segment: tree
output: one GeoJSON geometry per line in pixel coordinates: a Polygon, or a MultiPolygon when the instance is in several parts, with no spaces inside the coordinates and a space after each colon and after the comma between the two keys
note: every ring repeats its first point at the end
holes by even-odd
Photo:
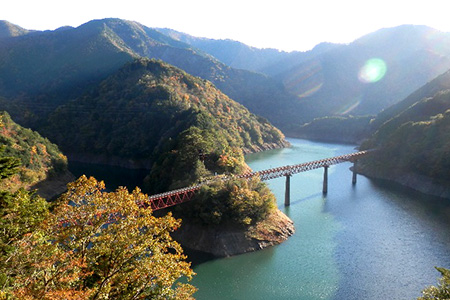
{"type": "Polygon", "coordinates": [[[443,268],[436,268],[442,275],[443,276],[439,279],[439,283],[438,286],[432,286],[425,288],[422,292],[423,296],[418,298],[418,300],[443,300],[450,299],[450,270],[443,268]]]}
{"type": "Polygon", "coordinates": [[[40,197],[33,192],[25,191],[24,189],[20,189],[14,193],[10,193],[6,191],[0,191],[0,259],[9,253],[8,252],[13,251],[14,243],[22,239],[24,235],[32,233],[36,228],[48,215],[49,204],[44,198],[40,197]]]}
{"type": "Polygon", "coordinates": [[[193,200],[177,207],[176,211],[182,218],[191,222],[195,222],[207,227],[219,225],[224,226],[230,225],[235,226],[248,227],[265,218],[271,212],[276,209],[276,201],[274,196],[266,184],[262,183],[259,178],[253,178],[249,180],[243,179],[237,179],[224,181],[219,179],[204,186],[196,193],[193,200]]]}
{"type": "Polygon", "coordinates": [[[192,278],[193,274],[179,244],[172,240],[170,233],[180,226],[181,222],[172,217],[170,213],[163,217],[158,218],[152,215],[152,210],[143,206],[147,198],[137,187],[131,194],[124,188],[120,188],[113,192],[105,192],[104,182],[98,182],[95,178],[82,176],[76,181],[68,185],[68,191],[60,197],[54,210],[35,232],[25,236],[18,244],[18,251],[8,258],[9,264],[14,266],[14,270],[8,274],[14,278],[13,295],[20,299],[189,299],[195,291],[194,287],[186,283],[175,282],[182,277],[192,278]]]}
{"type": "MultiPolygon", "coordinates": [[[[45,219],[48,214],[48,204],[46,200],[38,196],[32,192],[25,191],[24,189],[20,189],[13,193],[6,190],[0,190],[0,290],[0,299],[6,296],[6,292],[12,283],[12,277],[7,275],[12,275],[11,269],[10,258],[16,253],[17,247],[16,243],[24,238],[24,236],[32,233],[41,222],[45,219]]],[[[1,156],[0,159],[0,180],[8,178],[16,173],[20,164],[20,160],[14,157],[1,156]]],[[[0,147],[0,154],[4,151],[5,147],[0,147]]],[[[0,127],[3,125],[1,117],[0,119],[0,127]]]]}
{"type": "MultiPolygon", "coordinates": [[[[5,156],[1,156],[0,159],[0,180],[3,179],[8,178],[18,172],[18,168],[20,165],[20,161],[18,158],[5,156]]],[[[4,153],[5,148],[4,146],[0,146],[0,154],[4,153]]]]}

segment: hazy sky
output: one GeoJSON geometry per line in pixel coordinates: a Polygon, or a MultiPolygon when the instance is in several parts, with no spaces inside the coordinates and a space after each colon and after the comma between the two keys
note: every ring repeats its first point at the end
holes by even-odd
{"type": "Polygon", "coordinates": [[[366,34],[381,28],[397,26],[403,24],[427,25],[446,32],[450,32],[450,15],[448,11],[450,0],[378,0],[374,1],[358,0],[224,0],[149,0],[145,1],[133,0],[116,1],[92,0],[6,0],[0,6],[0,20],[6,20],[27,29],[52,30],[65,25],[78,26],[93,19],[113,17],[136,21],[150,27],[167,27],[197,36],[220,39],[227,38],[240,41],[251,46],[262,48],[274,48],[287,51],[298,50],[302,51],[309,50],[320,42],[348,43],[366,34]]]}

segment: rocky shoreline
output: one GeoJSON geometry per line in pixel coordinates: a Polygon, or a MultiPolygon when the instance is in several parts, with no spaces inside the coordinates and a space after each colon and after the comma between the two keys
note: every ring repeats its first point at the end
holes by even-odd
{"type": "Polygon", "coordinates": [[[268,150],[279,149],[286,148],[291,146],[289,142],[286,140],[282,140],[281,142],[277,143],[264,143],[262,146],[254,145],[250,148],[247,148],[245,147],[242,149],[244,154],[248,154],[260,152],[268,150]]]}
{"type": "Polygon", "coordinates": [[[227,257],[263,249],[267,247],[279,244],[288,239],[295,231],[293,222],[283,213],[277,209],[264,219],[253,226],[251,226],[246,230],[233,228],[213,227],[205,227],[195,224],[183,223],[181,227],[172,236],[184,247],[197,251],[209,254],[216,257],[227,257]]]}
{"type": "Polygon", "coordinates": [[[425,194],[439,197],[443,198],[450,199],[450,187],[437,183],[433,178],[413,173],[408,173],[396,171],[392,172],[375,171],[363,166],[358,165],[357,172],[362,175],[366,176],[370,178],[385,180],[391,181],[425,194]]]}

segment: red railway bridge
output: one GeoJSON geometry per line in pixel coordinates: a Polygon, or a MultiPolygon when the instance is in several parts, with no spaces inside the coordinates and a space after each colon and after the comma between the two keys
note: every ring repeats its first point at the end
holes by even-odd
{"type": "MultiPolygon", "coordinates": [[[[368,155],[370,151],[362,151],[314,161],[294,165],[290,165],[253,172],[250,172],[238,175],[217,177],[221,180],[229,180],[238,178],[249,179],[255,177],[259,177],[261,181],[265,181],[276,178],[282,177],[286,177],[285,201],[285,206],[290,206],[290,177],[295,174],[321,168],[324,168],[323,193],[326,194],[328,189],[328,170],[329,166],[347,162],[351,162],[356,165],[358,158],[368,155]]],[[[154,210],[162,209],[189,201],[202,186],[207,185],[214,181],[213,179],[195,185],[158,194],[149,196],[147,205],[151,207],[154,210]]],[[[356,184],[356,176],[355,165],[353,169],[352,183],[356,184]]]]}

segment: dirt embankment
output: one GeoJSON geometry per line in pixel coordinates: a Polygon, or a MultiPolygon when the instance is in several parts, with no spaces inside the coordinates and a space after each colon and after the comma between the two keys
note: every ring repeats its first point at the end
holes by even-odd
{"type": "Polygon", "coordinates": [[[277,209],[269,215],[265,219],[250,227],[245,229],[236,229],[217,227],[205,227],[195,224],[184,223],[175,233],[174,237],[183,247],[211,254],[217,257],[226,257],[262,249],[271,246],[279,244],[288,239],[295,231],[293,223],[284,213],[277,209]]]}

